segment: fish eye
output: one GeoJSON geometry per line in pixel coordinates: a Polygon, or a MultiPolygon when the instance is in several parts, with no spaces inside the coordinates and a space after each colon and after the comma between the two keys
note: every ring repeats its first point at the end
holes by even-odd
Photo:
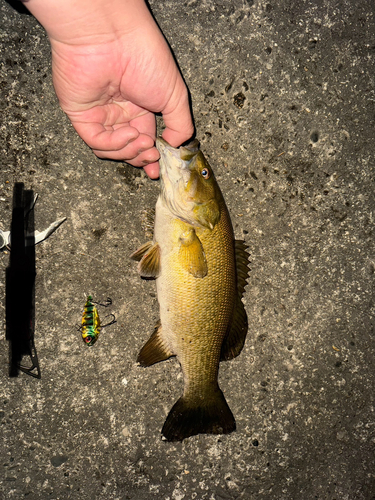
{"type": "Polygon", "coordinates": [[[208,179],[210,177],[210,173],[208,169],[207,168],[203,168],[205,169],[202,169],[201,174],[204,179],[208,179]]]}

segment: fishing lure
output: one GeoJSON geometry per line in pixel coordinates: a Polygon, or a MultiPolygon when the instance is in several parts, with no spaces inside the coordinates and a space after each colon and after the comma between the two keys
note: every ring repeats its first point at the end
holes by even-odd
{"type": "Polygon", "coordinates": [[[100,319],[96,304],[106,307],[112,304],[112,300],[109,297],[104,305],[93,301],[91,294],[87,298],[84,308],[80,330],[82,333],[82,338],[84,342],[88,346],[92,346],[97,340],[100,334],[102,328],[106,327],[116,322],[115,316],[112,314],[110,315],[114,318],[108,323],[102,326],[100,319]]]}

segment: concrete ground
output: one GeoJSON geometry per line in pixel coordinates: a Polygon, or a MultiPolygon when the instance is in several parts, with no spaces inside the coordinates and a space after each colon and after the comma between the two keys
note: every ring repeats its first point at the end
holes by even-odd
{"type": "MultiPolygon", "coordinates": [[[[8,378],[8,346],[3,328],[0,338],[1,499],[143,500],[147,499],[366,500],[375,499],[374,324],[374,187],[374,83],[375,29],[373,0],[324,0],[205,0],[150,2],[155,16],[172,47],[190,90],[198,138],[216,174],[230,210],[237,238],[245,238],[251,254],[251,274],[244,299],[249,319],[249,332],[243,352],[237,359],[220,365],[220,383],[237,422],[237,432],[226,436],[196,436],[175,444],[162,441],[159,432],[169,410],[182,391],[181,370],[175,358],[144,370],[134,361],[159,316],[154,282],[141,281],[128,255],[146,240],[140,225],[142,209],[155,206],[159,184],[126,164],[98,160],[79,138],[60,109],[52,87],[49,46],[44,30],[15,2],[0,0],[0,110],[0,228],[9,230],[13,183],[20,181],[39,194],[35,217],[36,229],[43,229],[60,216],[68,219],[48,241],[37,247],[36,312],[35,342],[41,364],[41,381],[22,374],[17,378],[8,378]],[[94,347],[86,348],[77,329],[86,297],[90,292],[97,301],[111,296],[118,323],[104,330],[94,347]]],[[[0,255],[3,279],[10,255],[0,255]]],[[[1,304],[4,304],[4,279],[0,283],[1,304]]]]}

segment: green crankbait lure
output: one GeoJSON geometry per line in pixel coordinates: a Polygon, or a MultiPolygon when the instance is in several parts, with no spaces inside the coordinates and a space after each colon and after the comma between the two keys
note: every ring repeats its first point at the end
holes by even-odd
{"type": "Polygon", "coordinates": [[[94,302],[92,297],[93,296],[89,295],[85,304],[83,313],[82,317],[82,321],[80,329],[82,333],[82,338],[84,342],[87,346],[92,346],[97,340],[101,331],[101,329],[112,324],[116,322],[115,316],[111,314],[113,318],[110,322],[105,325],[101,325],[99,314],[97,309],[96,304],[106,307],[112,304],[112,300],[108,297],[105,304],[101,304],[94,302]]]}

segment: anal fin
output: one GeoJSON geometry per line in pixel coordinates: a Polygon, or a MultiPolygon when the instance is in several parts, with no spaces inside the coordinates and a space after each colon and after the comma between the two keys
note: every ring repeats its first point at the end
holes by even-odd
{"type": "Polygon", "coordinates": [[[137,358],[137,363],[138,361],[143,367],[150,366],[158,362],[163,361],[168,359],[174,355],[169,348],[165,343],[162,337],[162,329],[160,320],[155,327],[154,331],[149,339],[142,348],[137,358]]]}

